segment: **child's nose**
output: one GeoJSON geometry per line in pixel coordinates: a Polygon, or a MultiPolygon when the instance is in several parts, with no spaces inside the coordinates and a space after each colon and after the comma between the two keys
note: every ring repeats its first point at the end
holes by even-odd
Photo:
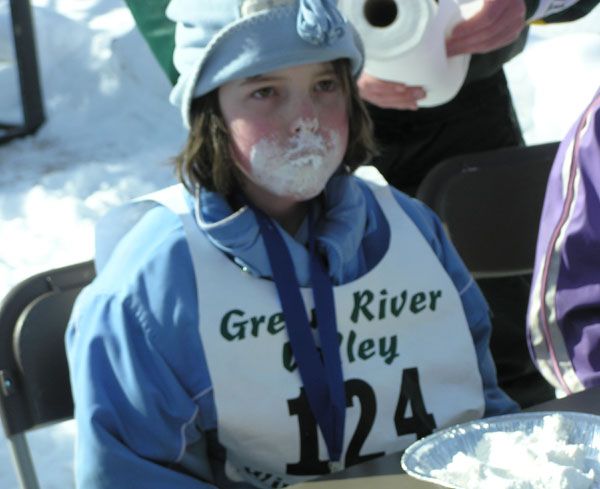
{"type": "Polygon", "coordinates": [[[308,118],[300,117],[293,123],[292,130],[294,134],[307,131],[309,132],[316,133],[319,128],[319,120],[315,117],[308,118]]]}
{"type": "Polygon", "coordinates": [[[290,129],[295,134],[304,131],[316,132],[319,128],[319,122],[317,116],[317,112],[313,101],[308,97],[303,97],[298,99],[295,105],[294,115],[290,129]]]}

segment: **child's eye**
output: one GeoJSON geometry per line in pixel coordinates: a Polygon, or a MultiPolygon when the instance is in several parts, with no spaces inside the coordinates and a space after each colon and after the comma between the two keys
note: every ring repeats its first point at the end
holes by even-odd
{"type": "Polygon", "coordinates": [[[275,89],[272,87],[263,87],[252,92],[251,94],[251,98],[258,99],[263,99],[271,97],[275,95],[275,89]]]}
{"type": "Polygon", "coordinates": [[[338,81],[334,79],[327,79],[317,82],[316,86],[316,90],[320,92],[332,92],[338,89],[339,85],[338,81]]]}

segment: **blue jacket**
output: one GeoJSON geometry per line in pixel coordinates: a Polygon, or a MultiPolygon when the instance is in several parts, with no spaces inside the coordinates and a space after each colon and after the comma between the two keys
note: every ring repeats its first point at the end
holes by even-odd
{"type": "MultiPolygon", "coordinates": [[[[199,320],[193,265],[180,219],[164,207],[157,206],[148,211],[122,238],[105,264],[101,263],[97,279],[78,297],[66,337],[66,341],[78,426],[76,469],[78,487],[89,489],[132,487],[182,489],[213,487],[208,481],[215,483],[218,451],[206,451],[217,425],[210,380],[198,327],[199,320]]],[[[333,283],[345,283],[368,272],[386,252],[390,229],[371,192],[362,181],[352,176],[336,175],[328,183],[323,200],[315,199],[311,211],[318,214],[318,246],[327,257],[333,283]]],[[[486,416],[513,412],[519,408],[498,388],[495,369],[488,346],[491,329],[487,306],[482,295],[447,238],[437,217],[421,203],[395,190],[394,197],[425,237],[459,291],[475,347],[484,390],[486,416]]],[[[199,224],[214,244],[250,273],[269,278],[271,272],[254,216],[248,209],[233,212],[225,200],[216,193],[202,192],[198,201],[189,195],[190,212],[198,211],[199,224]]],[[[306,228],[302,226],[295,237],[283,234],[291,252],[300,285],[308,285],[306,241],[306,228]]]]}

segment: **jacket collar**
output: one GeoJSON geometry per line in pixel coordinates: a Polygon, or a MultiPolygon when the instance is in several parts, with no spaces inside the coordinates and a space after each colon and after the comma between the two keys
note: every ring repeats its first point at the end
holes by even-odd
{"type": "MultiPolygon", "coordinates": [[[[309,211],[319,216],[316,221],[316,236],[318,249],[327,259],[330,275],[334,284],[344,283],[357,278],[362,260],[360,250],[362,238],[375,229],[375,218],[367,208],[365,195],[355,178],[349,175],[339,173],[332,177],[325,188],[323,198],[317,198],[313,200],[309,211]]],[[[214,245],[227,254],[240,266],[254,275],[264,277],[272,277],[270,265],[253,211],[245,206],[235,211],[219,193],[201,190],[195,219],[214,245]]],[[[310,285],[309,264],[309,256],[306,246],[308,239],[307,218],[294,237],[278,227],[290,251],[300,286],[310,285]]]]}

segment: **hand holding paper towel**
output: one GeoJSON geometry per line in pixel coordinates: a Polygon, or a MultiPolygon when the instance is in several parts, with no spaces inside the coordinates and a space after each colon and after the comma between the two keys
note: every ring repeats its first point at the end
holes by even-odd
{"type": "Polygon", "coordinates": [[[366,53],[365,72],[380,79],[415,86],[423,86],[428,96],[418,101],[418,106],[429,107],[446,103],[454,97],[464,82],[470,61],[470,55],[446,56],[445,40],[455,25],[465,18],[456,0],[402,0],[339,0],[339,8],[354,25],[362,38],[366,53]]]}

